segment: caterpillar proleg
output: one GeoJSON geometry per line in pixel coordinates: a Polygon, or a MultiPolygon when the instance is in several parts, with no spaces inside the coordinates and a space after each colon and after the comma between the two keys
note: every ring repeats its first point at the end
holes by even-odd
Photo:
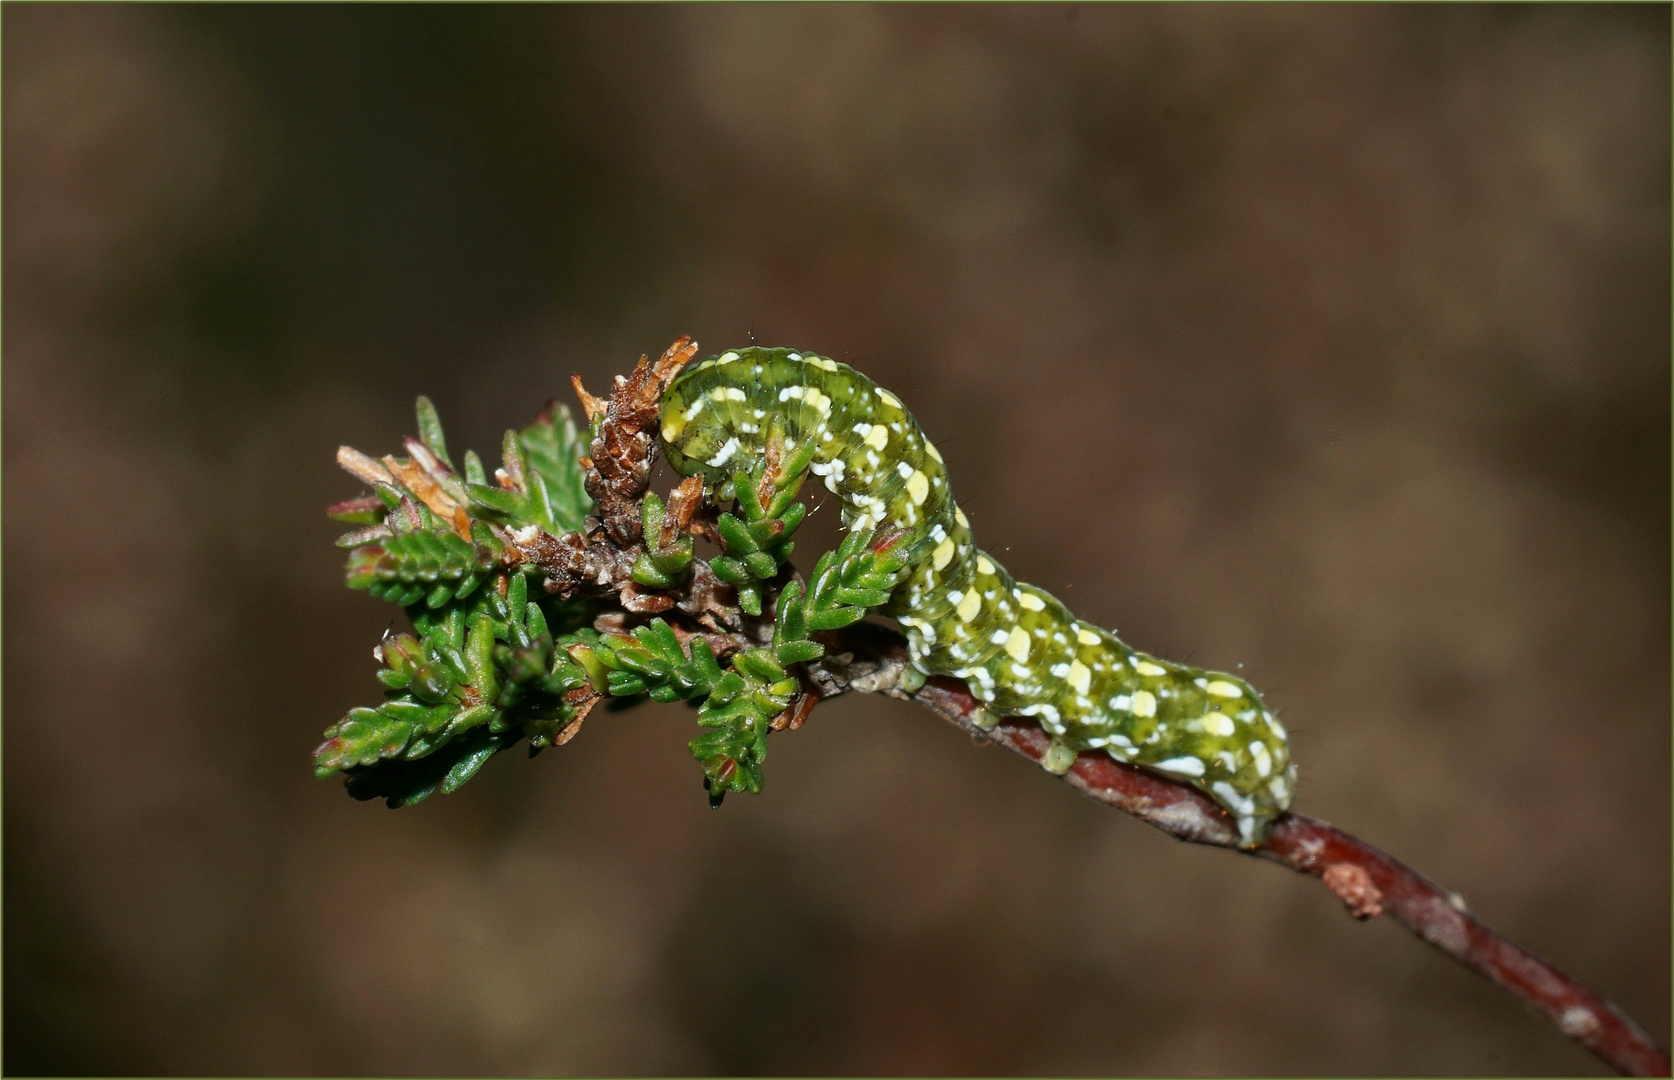
{"type": "Polygon", "coordinates": [[[1273,818],[1290,805],[1296,782],[1285,730],[1243,678],[1162,660],[1134,650],[1108,631],[1078,619],[1047,591],[1014,580],[996,559],[975,547],[968,519],[953,499],[943,459],[896,396],[844,363],[793,350],[752,347],[727,352],[692,365],[672,382],[661,399],[661,430],[667,458],[678,471],[716,485],[765,458],[768,430],[775,426],[840,502],[843,527],[852,531],[887,524],[903,530],[913,553],[909,569],[881,611],[902,625],[917,672],[963,679],[992,716],[1032,716],[1054,739],[1045,767],[1062,773],[1082,751],[1099,751],[1189,784],[1209,795],[1234,818],[1245,846],[1260,845],[1273,818]]]}

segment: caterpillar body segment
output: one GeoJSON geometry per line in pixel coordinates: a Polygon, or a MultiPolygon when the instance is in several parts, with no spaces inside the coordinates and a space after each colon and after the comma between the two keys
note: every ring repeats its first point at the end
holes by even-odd
{"type": "Polygon", "coordinates": [[[1285,731],[1245,680],[1169,662],[1133,650],[1108,631],[1079,620],[1046,591],[1014,580],[997,560],[974,546],[968,520],[953,499],[942,457],[895,396],[847,365],[799,351],[751,347],[727,352],[688,367],[663,393],[660,420],[666,455],[678,472],[721,484],[737,470],[759,468],[775,431],[790,450],[790,465],[817,475],[839,500],[845,529],[867,529],[887,523],[903,530],[913,555],[910,569],[881,611],[901,623],[916,670],[961,678],[994,716],[1033,716],[1055,740],[1045,765],[1062,772],[1080,751],[1098,750],[1198,787],[1230,813],[1246,846],[1260,846],[1274,817],[1289,806],[1296,782],[1285,731]]]}

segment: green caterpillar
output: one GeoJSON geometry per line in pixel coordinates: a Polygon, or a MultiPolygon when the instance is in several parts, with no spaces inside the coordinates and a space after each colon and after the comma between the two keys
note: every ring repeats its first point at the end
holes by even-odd
{"type": "Polygon", "coordinates": [[[731,351],[690,366],[661,396],[661,432],[669,462],[684,475],[703,474],[706,484],[722,485],[737,471],[762,467],[770,429],[781,430],[797,464],[820,477],[842,503],[842,523],[851,532],[888,524],[904,530],[912,555],[908,571],[881,610],[903,626],[917,672],[963,679],[991,717],[1033,716],[1054,739],[1043,764],[1051,771],[1066,772],[1079,752],[1102,749],[1118,760],[1144,766],[1201,789],[1235,818],[1245,846],[1258,846],[1271,823],[1290,803],[1296,783],[1285,731],[1245,680],[1170,662],[1135,651],[1107,631],[1076,619],[1057,599],[1035,586],[1016,582],[994,558],[974,546],[968,520],[953,499],[942,457],[895,396],[845,364],[797,351],[753,347],[731,351]]]}

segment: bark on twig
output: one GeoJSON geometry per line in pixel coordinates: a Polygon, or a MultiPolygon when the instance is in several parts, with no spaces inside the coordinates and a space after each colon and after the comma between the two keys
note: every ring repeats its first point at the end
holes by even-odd
{"type": "MultiPolygon", "coordinates": [[[[1469,915],[1462,900],[1391,856],[1328,823],[1290,812],[1279,817],[1265,846],[1254,852],[1241,851],[1233,822],[1211,799],[1191,788],[1099,753],[1083,753],[1063,779],[1087,794],[1135,816],[1181,840],[1217,846],[1267,859],[1323,880],[1357,919],[1386,914],[1441,952],[1498,985],[1550,1019],[1564,1033],[1626,1076],[1670,1076],[1670,1057],[1643,1029],[1607,1000],[1552,965],[1469,915]]],[[[908,662],[904,638],[882,627],[862,623],[836,635],[818,675],[823,697],[849,690],[886,693],[922,704],[979,738],[996,743],[1038,763],[1051,741],[1037,723],[1010,717],[989,728],[979,725],[983,707],[960,680],[935,676],[912,694],[900,689],[900,675],[908,662]]]]}

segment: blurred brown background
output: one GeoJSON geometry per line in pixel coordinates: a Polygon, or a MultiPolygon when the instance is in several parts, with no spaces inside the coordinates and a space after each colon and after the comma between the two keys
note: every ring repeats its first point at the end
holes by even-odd
{"type": "Polygon", "coordinates": [[[807,729],[775,738],[765,794],[707,809],[680,708],[596,717],[578,741],[533,763],[506,754],[461,793],[396,813],[311,780],[308,755],[326,724],[377,694],[369,650],[395,611],[345,589],[324,504],[358,490],[331,462],[338,443],[393,450],[422,391],[438,402],[454,445],[488,450],[578,370],[593,385],[687,331],[712,352],[756,338],[845,358],[900,393],[941,447],[985,546],[1141,648],[1246,673],[1284,714],[1303,773],[1298,807],[1365,835],[1466,896],[1478,914],[1613,997],[1667,1042],[1670,1010],[1669,15],[1667,7],[1104,7],[6,7],[4,12],[5,1068],[8,1073],[1580,1073],[1598,1066],[1543,1022],[1387,923],[1353,924],[1323,889],[1272,866],[1177,844],[907,705],[864,698],[821,706],[807,729]]]}

